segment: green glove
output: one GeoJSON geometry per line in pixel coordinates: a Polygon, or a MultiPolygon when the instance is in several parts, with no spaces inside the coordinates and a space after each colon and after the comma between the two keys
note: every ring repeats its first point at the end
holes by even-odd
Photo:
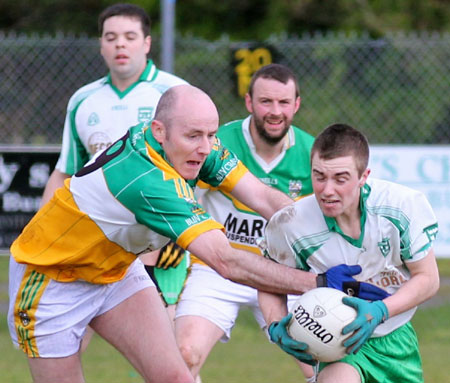
{"type": "Polygon", "coordinates": [[[271,341],[277,344],[282,350],[291,355],[302,362],[306,363],[313,366],[317,363],[310,354],[304,352],[309,346],[305,343],[297,341],[290,337],[287,331],[286,327],[289,323],[292,317],[292,312],[287,315],[278,322],[272,322],[268,330],[270,337],[271,341]]]}
{"type": "Polygon", "coordinates": [[[342,301],[345,304],[354,308],[357,312],[357,316],[355,320],[343,328],[342,333],[344,335],[354,331],[356,332],[348,339],[344,342],[344,346],[349,349],[348,354],[356,354],[362,346],[370,337],[377,326],[381,323],[388,319],[388,310],[385,304],[380,300],[371,302],[359,298],[351,297],[344,297],[342,301]]]}

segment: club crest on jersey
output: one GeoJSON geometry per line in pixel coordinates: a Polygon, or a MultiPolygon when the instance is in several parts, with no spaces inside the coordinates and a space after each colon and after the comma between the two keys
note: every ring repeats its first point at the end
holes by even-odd
{"type": "Polygon", "coordinates": [[[389,238],[385,237],[387,238],[383,238],[382,241],[378,242],[378,246],[383,256],[386,257],[389,253],[391,248],[389,238]]]}
{"type": "Polygon", "coordinates": [[[303,187],[302,182],[301,180],[290,180],[289,183],[289,193],[288,193],[291,198],[294,199],[298,198],[301,194],[302,188],[303,187]]]}
{"type": "Polygon", "coordinates": [[[138,109],[138,121],[141,122],[145,122],[150,121],[153,115],[153,112],[154,108],[152,107],[142,107],[138,109]]]}
{"type": "Polygon", "coordinates": [[[89,115],[88,119],[88,123],[87,121],[88,126],[94,126],[100,123],[100,119],[97,113],[93,112],[89,115]]]}
{"type": "Polygon", "coordinates": [[[189,204],[193,206],[191,206],[191,211],[195,214],[199,215],[200,214],[205,214],[205,211],[201,205],[194,199],[187,197],[182,198],[189,204]]]}
{"type": "Polygon", "coordinates": [[[20,319],[23,326],[25,327],[29,324],[31,320],[26,311],[19,311],[18,315],[20,319]]]}
{"type": "Polygon", "coordinates": [[[220,158],[221,160],[225,160],[230,154],[229,150],[223,147],[222,150],[221,155],[220,153],[220,158]]]}
{"type": "Polygon", "coordinates": [[[436,223],[425,228],[424,229],[425,234],[427,235],[428,239],[430,242],[436,239],[436,238],[438,231],[438,226],[436,223]]]}

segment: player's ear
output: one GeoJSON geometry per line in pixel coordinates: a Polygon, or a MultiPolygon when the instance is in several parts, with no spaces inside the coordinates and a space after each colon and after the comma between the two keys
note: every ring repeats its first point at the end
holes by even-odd
{"type": "Polygon", "coordinates": [[[360,178],[360,182],[359,186],[361,187],[364,186],[371,171],[369,168],[366,168],[361,177],[360,178]]]}
{"type": "Polygon", "coordinates": [[[295,112],[293,113],[297,113],[297,112],[299,109],[301,104],[301,100],[300,96],[296,98],[295,103],[295,112]]]}
{"type": "Polygon", "coordinates": [[[164,124],[161,121],[157,120],[153,120],[151,124],[151,128],[153,136],[158,143],[161,144],[164,142],[166,135],[166,128],[164,124]]]}
{"type": "Polygon", "coordinates": [[[146,47],[146,54],[148,54],[150,52],[151,48],[151,36],[149,35],[147,36],[146,36],[144,40],[146,47]]]}
{"type": "Polygon", "coordinates": [[[245,98],[245,104],[248,112],[251,114],[253,113],[253,109],[251,99],[251,97],[249,93],[246,93],[245,98]]]}

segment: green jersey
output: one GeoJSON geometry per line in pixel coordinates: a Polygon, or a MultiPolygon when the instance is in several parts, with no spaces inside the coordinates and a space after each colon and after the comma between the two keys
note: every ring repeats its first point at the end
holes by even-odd
{"type": "MultiPolygon", "coordinates": [[[[231,122],[220,127],[218,135],[222,143],[234,153],[244,164],[249,170],[263,182],[288,194],[291,198],[296,199],[312,193],[312,187],[310,175],[310,152],[314,139],[311,135],[296,127],[291,126],[288,131],[284,148],[278,157],[268,164],[256,153],[255,146],[251,137],[249,128],[251,116],[245,119],[231,122]]],[[[264,235],[264,228],[266,224],[266,220],[246,206],[241,203],[225,191],[209,188],[204,192],[200,191],[203,207],[219,222],[225,226],[227,236],[232,246],[254,252],[259,254],[256,240],[264,235]]]]}

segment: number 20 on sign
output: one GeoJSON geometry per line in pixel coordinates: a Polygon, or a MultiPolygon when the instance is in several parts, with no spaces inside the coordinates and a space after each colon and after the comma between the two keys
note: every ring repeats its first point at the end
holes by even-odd
{"type": "Polygon", "coordinates": [[[262,47],[251,50],[247,48],[242,48],[235,51],[234,57],[237,62],[235,68],[235,72],[237,76],[237,88],[239,96],[244,97],[247,92],[253,73],[262,67],[271,63],[272,63],[272,55],[269,49],[262,47]]]}

